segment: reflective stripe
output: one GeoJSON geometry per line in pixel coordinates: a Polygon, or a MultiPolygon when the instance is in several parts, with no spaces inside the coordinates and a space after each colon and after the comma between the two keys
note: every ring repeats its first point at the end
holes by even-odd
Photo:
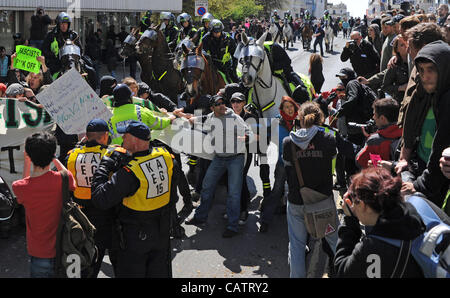
{"type": "Polygon", "coordinates": [[[262,110],[263,112],[269,109],[273,106],[275,105],[275,101],[271,101],[269,104],[262,108],[262,110]]]}
{"type": "Polygon", "coordinates": [[[137,117],[140,122],[142,122],[142,120],[141,109],[139,105],[136,105],[136,111],[137,117]]]}
{"type": "Polygon", "coordinates": [[[167,71],[165,71],[159,78],[158,80],[160,81],[167,73],[167,71]]]}

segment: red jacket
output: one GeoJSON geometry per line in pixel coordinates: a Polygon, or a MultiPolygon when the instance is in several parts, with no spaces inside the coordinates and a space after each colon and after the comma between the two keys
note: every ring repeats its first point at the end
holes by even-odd
{"type": "Polygon", "coordinates": [[[398,139],[402,136],[402,129],[395,124],[387,127],[378,131],[370,136],[366,141],[365,145],[356,156],[356,160],[360,167],[364,169],[368,167],[368,162],[370,158],[370,154],[376,154],[381,156],[382,160],[392,160],[394,156],[391,156],[391,143],[398,139]]]}

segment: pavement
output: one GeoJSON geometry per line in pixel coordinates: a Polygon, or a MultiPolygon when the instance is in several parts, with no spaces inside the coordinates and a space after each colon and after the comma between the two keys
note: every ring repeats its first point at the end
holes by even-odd
{"type": "MultiPolygon", "coordinates": [[[[249,207],[249,215],[247,223],[241,227],[238,235],[232,238],[226,239],[222,238],[222,234],[226,226],[226,220],[222,219],[226,208],[226,190],[224,186],[219,186],[216,192],[215,200],[210,211],[207,224],[202,227],[191,226],[183,224],[186,236],[182,239],[175,239],[171,240],[173,277],[178,278],[289,278],[287,222],[285,214],[276,214],[267,233],[263,234],[258,232],[259,205],[262,198],[262,183],[259,177],[259,168],[252,165],[249,170],[248,181],[252,197],[249,207]]],[[[0,278],[13,277],[29,277],[29,258],[26,250],[25,227],[15,227],[9,239],[0,239],[0,278]]],[[[334,53],[325,53],[323,68],[325,79],[322,91],[326,91],[336,86],[339,81],[334,75],[343,67],[351,65],[347,63],[342,63],[339,57],[345,42],[342,38],[338,36],[335,40],[334,53]]],[[[327,276],[327,257],[320,248],[320,242],[312,240],[309,244],[311,251],[307,258],[308,272],[308,277],[322,278],[327,276]]],[[[308,75],[310,52],[304,52],[300,42],[296,42],[293,48],[288,49],[288,54],[291,58],[294,71],[308,75]]],[[[112,265],[106,255],[98,278],[108,278],[113,277],[112,265]]],[[[116,70],[118,80],[128,75],[128,66],[124,72],[121,64],[116,70]]],[[[187,172],[186,157],[182,155],[183,169],[187,172]]],[[[274,181],[273,173],[275,165],[270,165],[272,186],[274,181]]],[[[176,208],[180,211],[183,206],[181,196],[176,208]]],[[[102,73],[107,69],[103,65],[102,73]]],[[[335,198],[339,197],[336,191],[335,198]]]]}

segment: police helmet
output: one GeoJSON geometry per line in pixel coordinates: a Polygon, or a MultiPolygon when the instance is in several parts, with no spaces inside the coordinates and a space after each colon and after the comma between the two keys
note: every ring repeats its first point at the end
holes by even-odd
{"type": "Polygon", "coordinates": [[[275,14],[278,14],[278,11],[276,10],[275,9],[273,13],[275,14]]]}
{"type": "Polygon", "coordinates": [[[177,18],[177,20],[178,24],[182,25],[182,23],[187,22],[190,24],[191,24],[192,20],[191,16],[188,14],[184,12],[185,13],[180,14],[177,18]]]}
{"type": "Polygon", "coordinates": [[[222,22],[221,21],[217,19],[213,19],[210,25],[212,32],[219,33],[217,32],[222,32],[224,30],[224,26],[222,22]]]}
{"type": "Polygon", "coordinates": [[[206,13],[202,16],[201,20],[203,24],[206,22],[211,22],[214,18],[214,16],[210,13],[206,13]]]}
{"type": "Polygon", "coordinates": [[[65,12],[62,12],[57,16],[56,21],[57,25],[61,24],[62,23],[68,23],[70,25],[72,21],[69,15],[65,12]]]}
{"type": "Polygon", "coordinates": [[[289,15],[291,15],[291,11],[289,10],[288,10],[285,12],[289,15]]]}
{"type": "Polygon", "coordinates": [[[160,15],[160,19],[163,20],[170,20],[171,18],[171,13],[169,12],[161,12],[160,15]]]}
{"type": "Polygon", "coordinates": [[[305,10],[305,15],[309,15],[310,14],[308,10],[305,10]]]}
{"type": "Polygon", "coordinates": [[[329,12],[330,11],[326,10],[324,12],[325,15],[329,14],[329,12]]]}

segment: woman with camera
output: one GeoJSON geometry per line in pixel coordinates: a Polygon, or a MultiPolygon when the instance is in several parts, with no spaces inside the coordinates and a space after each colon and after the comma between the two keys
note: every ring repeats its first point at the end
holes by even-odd
{"type": "Polygon", "coordinates": [[[372,236],[378,236],[407,241],[415,239],[425,231],[425,226],[415,208],[409,203],[405,203],[401,195],[402,182],[400,177],[393,178],[385,168],[368,168],[353,176],[351,185],[348,192],[344,196],[344,211],[346,215],[343,223],[338,230],[339,239],[337,244],[334,265],[336,277],[340,278],[344,277],[357,278],[387,278],[391,277],[420,278],[424,277],[422,270],[414,259],[410,256],[407,262],[400,261],[400,249],[372,236]],[[364,236],[361,228],[360,223],[366,227],[364,236]]]}

